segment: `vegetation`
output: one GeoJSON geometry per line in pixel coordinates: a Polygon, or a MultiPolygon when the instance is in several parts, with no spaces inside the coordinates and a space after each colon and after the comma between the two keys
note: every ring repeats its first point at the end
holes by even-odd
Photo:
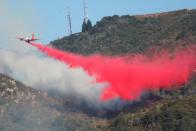
{"type": "Polygon", "coordinates": [[[86,55],[96,53],[100,53],[112,55],[124,54],[128,53],[137,52],[142,52],[147,50],[152,47],[163,48],[173,48],[180,45],[184,46],[185,45],[196,43],[196,10],[182,10],[178,11],[171,12],[144,16],[127,16],[129,15],[121,16],[116,15],[111,17],[105,17],[89,30],[84,32],[79,33],[51,42],[53,46],[59,49],[73,52],[86,55]]]}
{"type": "MultiPolygon", "coordinates": [[[[95,53],[99,53],[111,55],[115,55],[131,53],[140,53],[153,48],[161,49],[163,48],[172,49],[179,46],[186,46],[192,44],[196,44],[196,10],[179,10],[181,11],[176,11],[158,14],[134,16],[119,16],[105,17],[88,31],[76,34],[51,42],[52,45],[58,49],[68,51],[85,55],[89,55],[95,53]]],[[[194,75],[192,81],[179,89],[168,91],[161,90],[159,93],[152,93],[150,97],[146,98],[141,102],[125,106],[119,115],[110,120],[109,124],[101,128],[101,130],[122,131],[142,131],[140,130],[153,131],[192,131],[196,129],[196,95],[195,97],[196,89],[196,84],[195,77],[194,75]]]]}
{"type": "Polygon", "coordinates": [[[86,32],[91,30],[92,28],[92,24],[90,20],[88,19],[86,23],[85,19],[82,25],[82,32],[86,32]]]}
{"type": "MultiPolygon", "coordinates": [[[[75,98],[64,96],[63,100],[58,98],[57,99],[51,96],[47,96],[44,92],[38,91],[26,86],[21,83],[10,78],[4,75],[0,74],[0,130],[18,130],[22,131],[29,130],[45,130],[49,131],[62,130],[76,130],[80,131],[84,130],[97,131],[103,130],[108,131],[182,131],[194,131],[196,128],[196,78],[194,75],[191,81],[182,87],[171,91],[163,90],[157,93],[149,93],[147,97],[141,98],[140,102],[132,102],[117,111],[103,109],[98,110],[89,108],[87,103],[82,102],[75,98]]],[[[137,52],[143,52],[153,47],[160,48],[167,48],[171,49],[177,46],[184,46],[196,43],[196,10],[181,10],[179,11],[143,16],[119,16],[105,17],[99,22],[95,26],[91,27],[91,22],[83,25],[83,31],[55,41],[51,42],[53,46],[59,49],[87,55],[95,53],[100,53],[112,55],[116,55],[137,52]]]]}
{"type": "Polygon", "coordinates": [[[10,78],[4,75],[0,74],[0,130],[28,131],[33,131],[37,130],[44,131],[62,131],[66,130],[71,131],[80,130],[84,130],[88,129],[89,131],[96,130],[105,125],[101,123],[100,127],[95,127],[100,124],[96,124],[94,123],[99,123],[99,118],[93,118],[89,117],[81,112],[78,113],[73,111],[73,107],[67,107],[70,105],[65,105],[63,101],[60,101],[50,96],[46,96],[46,93],[32,89],[32,88],[27,87],[21,83],[10,78]]]}
{"type": "Polygon", "coordinates": [[[160,107],[157,107],[150,111],[146,112],[142,112],[135,114],[131,113],[125,114],[123,113],[113,120],[110,125],[107,129],[109,130],[118,131],[135,131],[139,130],[154,131],[194,131],[196,128],[196,96],[188,96],[190,97],[186,97],[181,100],[176,100],[172,102],[167,102],[160,107]]]}

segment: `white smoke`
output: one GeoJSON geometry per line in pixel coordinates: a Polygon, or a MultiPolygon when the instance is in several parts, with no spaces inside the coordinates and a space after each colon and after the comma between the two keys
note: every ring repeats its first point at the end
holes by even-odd
{"type": "Polygon", "coordinates": [[[58,61],[53,60],[47,57],[41,56],[36,56],[32,54],[27,54],[12,52],[10,51],[0,50],[0,73],[6,74],[16,79],[17,80],[21,81],[25,84],[34,88],[44,90],[54,90],[59,91],[65,94],[74,94],[84,98],[93,102],[98,101],[99,101],[99,97],[103,86],[102,84],[98,84],[94,82],[96,80],[92,77],[88,76],[86,72],[81,68],[73,68],[75,69],[70,68],[66,65],[65,64],[58,61]]]}
{"type": "Polygon", "coordinates": [[[43,23],[37,23],[39,22],[34,20],[42,21],[38,15],[40,14],[35,10],[36,5],[33,1],[29,5],[29,1],[22,0],[24,4],[22,5],[18,5],[16,9],[11,6],[10,2],[6,0],[2,0],[0,3],[0,17],[1,15],[0,25],[0,72],[20,81],[28,86],[36,89],[47,90],[59,91],[63,94],[69,94],[74,95],[77,97],[82,97],[97,106],[99,102],[100,93],[105,85],[96,83],[94,78],[89,76],[82,68],[70,68],[65,64],[47,57],[40,56],[34,55],[36,50],[27,44],[24,44],[16,39],[15,36],[25,37],[30,35],[34,32],[40,39],[42,32],[42,27],[43,23]],[[25,8],[23,5],[26,5],[25,8]]]}

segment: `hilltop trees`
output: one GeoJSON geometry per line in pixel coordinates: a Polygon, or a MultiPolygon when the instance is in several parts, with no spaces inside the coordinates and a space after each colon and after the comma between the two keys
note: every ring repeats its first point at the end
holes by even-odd
{"type": "Polygon", "coordinates": [[[85,19],[82,25],[82,32],[87,32],[88,31],[92,28],[92,24],[90,20],[88,19],[86,23],[85,19]]]}
{"type": "Polygon", "coordinates": [[[81,29],[82,33],[81,33],[77,33],[77,35],[72,35],[69,37],[65,37],[59,40],[53,41],[52,44],[59,49],[69,51],[86,55],[97,53],[101,53],[109,55],[119,55],[129,53],[134,53],[138,52],[141,53],[146,50],[152,47],[151,46],[159,48],[159,49],[164,48],[174,48],[175,46],[186,45],[190,45],[186,43],[195,43],[196,39],[196,25],[195,27],[196,19],[196,10],[191,11],[177,11],[154,17],[143,16],[143,17],[124,15],[126,16],[118,16],[104,17],[91,28],[87,27],[87,23],[88,19],[85,19],[86,23],[85,24],[83,18],[81,25],[81,29]],[[87,33],[83,33],[84,32],[89,32],[87,33]]]}

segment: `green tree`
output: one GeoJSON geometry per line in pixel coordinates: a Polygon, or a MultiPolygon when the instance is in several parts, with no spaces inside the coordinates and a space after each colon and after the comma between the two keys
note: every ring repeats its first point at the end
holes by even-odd
{"type": "Polygon", "coordinates": [[[89,19],[87,22],[87,30],[88,32],[91,28],[92,30],[92,23],[89,19]]]}
{"type": "Polygon", "coordinates": [[[88,18],[87,23],[84,19],[82,26],[82,32],[86,32],[90,30],[92,28],[92,24],[90,20],[88,18]]]}
{"type": "Polygon", "coordinates": [[[84,19],[82,26],[82,32],[86,32],[87,31],[86,27],[86,23],[84,19]]]}

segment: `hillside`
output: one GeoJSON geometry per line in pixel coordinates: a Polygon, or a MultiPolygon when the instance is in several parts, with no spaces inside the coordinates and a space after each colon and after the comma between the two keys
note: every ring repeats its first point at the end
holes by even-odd
{"type": "Polygon", "coordinates": [[[54,122],[58,117],[58,111],[54,113],[54,110],[49,108],[50,103],[49,102],[41,92],[25,86],[25,85],[13,79],[2,74],[0,74],[0,101],[1,99],[0,108],[0,130],[18,130],[22,131],[31,130],[49,130],[51,129],[47,126],[50,126],[53,120],[54,122]]]}
{"type": "Polygon", "coordinates": [[[142,52],[148,49],[154,47],[163,48],[172,48],[178,45],[182,45],[183,46],[192,43],[196,43],[196,10],[182,10],[170,12],[151,15],[129,16],[128,15],[122,16],[117,16],[117,15],[110,17],[104,17],[101,21],[97,22],[89,32],[81,33],[74,34],[54,41],[50,43],[55,47],[59,49],[81,54],[85,55],[95,53],[100,53],[114,55],[129,53],[134,52],[142,52]]]}
{"type": "MultiPolygon", "coordinates": [[[[196,129],[196,80],[195,73],[187,84],[173,90],[161,90],[158,92],[149,92],[146,96],[142,96],[138,101],[132,102],[128,102],[118,109],[108,108],[100,108],[98,109],[88,105],[88,102],[74,96],[61,96],[57,94],[33,89],[32,87],[28,87],[20,82],[13,79],[3,74],[0,74],[0,130],[5,130],[32,131],[36,130],[45,131],[76,131],[74,130],[81,131],[85,130],[96,131],[104,130],[107,131],[144,131],[142,130],[151,131],[165,131],[192,130],[196,129]]],[[[178,46],[186,46],[190,44],[196,44],[196,10],[182,10],[156,14],[132,16],[120,16],[104,17],[101,21],[97,22],[89,32],[74,34],[51,42],[51,45],[61,50],[86,55],[97,53],[112,55],[120,55],[130,53],[142,53],[149,49],[156,47],[157,49],[164,48],[172,49],[178,46]]]]}
{"type": "Polygon", "coordinates": [[[185,129],[190,130],[195,129],[196,122],[195,113],[195,100],[195,96],[196,88],[195,79],[192,79],[189,84],[186,85],[186,90],[182,95],[182,90],[169,91],[164,94],[160,94],[159,96],[155,96],[155,94],[152,94],[137,102],[133,102],[129,103],[125,106],[119,110],[111,112],[111,111],[105,109],[99,110],[93,110],[83,103],[78,102],[82,102],[74,98],[66,97],[60,99],[50,96],[48,96],[46,92],[34,90],[15,80],[0,73],[0,96],[1,100],[0,105],[0,130],[14,130],[27,131],[35,130],[50,131],[68,130],[72,131],[77,130],[90,130],[94,131],[105,130],[112,130],[116,131],[125,130],[164,130],[167,128],[168,130],[179,129],[185,129]],[[107,119],[105,118],[111,114],[111,118],[107,119]],[[174,124],[179,123],[178,126],[174,124]]]}
{"type": "MultiPolygon", "coordinates": [[[[177,11],[156,14],[132,16],[119,16],[105,17],[100,21],[96,23],[90,31],[83,33],[83,32],[71,35],[51,42],[51,45],[58,49],[65,51],[68,51],[80,54],[87,55],[98,53],[110,55],[121,55],[129,53],[142,53],[152,48],[161,49],[165,48],[171,50],[176,47],[184,47],[191,44],[196,44],[196,10],[181,10],[177,11]]],[[[161,91],[157,93],[150,93],[148,97],[143,99],[139,102],[129,104],[123,107],[118,113],[120,113],[110,119],[107,125],[100,129],[104,130],[121,131],[152,130],[166,130],[170,131],[177,130],[189,130],[191,131],[195,129],[196,121],[195,113],[196,113],[195,107],[196,83],[194,75],[189,83],[180,89],[169,91],[161,91]]]]}
{"type": "Polygon", "coordinates": [[[5,75],[0,74],[0,130],[17,131],[39,131],[37,130],[44,131],[53,131],[70,130],[70,131],[78,129],[83,130],[89,129],[90,130],[96,130],[95,124],[96,122],[98,126],[100,122],[103,127],[105,120],[100,120],[100,118],[96,118],[90,117],[84,113],[82,111],[78,112],[73,109],[77,107],[76,105],[72,104],[72,107],[70,104],[68,105],[61,99],[50,96],[48,96],[46,92],[35,90],[5,75]]]}
{"type": "Polygon", "coordinates": [[[170,92],[169,95],[163,95],[161,100],[160,98],[160,100],[149,103],[147,107],[143,108],[138,108],[137,111],[133,111],[129,108],[128,107],[129,111],[125,111],[120,114],[116,117],[110,121],[109,125],[106,129],[106,130],[117,131],[139,131],[144,130],[151,131],[155,130],[160,131],[167,131],[182,130],[182,131],[186,130],[193,131],[196,127],[196,95],[196,81],[195,76],[186,87],[187,91],[186,95],[179,95],[182,94],[178,92],[178,90],[170,92]],[[173,95],[170,94],[171,92],[173,95]]]}
{"type": "Polygon", "coordinates": [[[143,130],[152,131],[156,130],[157,131],[172,131],[176,130],[177,131],[181,130],[183,131],[187,130],[190,131],[194,131],[196,127],[196,115],[195,117],[196,109],[195,111],[196,105],[196,97],[194,96],[189,96],[179,100],[167,102],[160,102],[155,106],[149,110],[145,110],[135,113],[123,113],[121,114],[112,121],[109,126],[106,130],[117,131],[139,131],[143,130]]]}

